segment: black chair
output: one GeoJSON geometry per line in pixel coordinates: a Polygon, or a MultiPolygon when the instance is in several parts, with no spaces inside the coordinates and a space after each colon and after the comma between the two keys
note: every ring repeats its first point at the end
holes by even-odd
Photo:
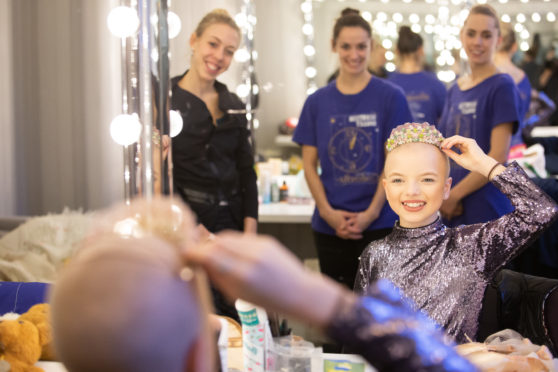
{"type": "Polygon", "coordinates": [[[524,337],[528,338],[535,344],[547,346],[554,356],[558,356],[558,280],[532,276],[505,269],[499,272],[491,283],[486,289],[479,321],[479,330],[477,334],[477,339],[482,342],[489,335],[504,329],[512,329],[518,332],[524,337]]]}

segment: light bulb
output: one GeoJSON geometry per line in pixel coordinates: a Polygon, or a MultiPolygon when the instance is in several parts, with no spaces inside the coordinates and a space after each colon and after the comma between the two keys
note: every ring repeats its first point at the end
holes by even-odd
{"type": "Polygon", "coordinates": [[[301,9],[303,13],[311,13],[312,11],[312,5],[311,1],[304,1],[301,5],[301,9]]]}
{"type": "Polygon", "coordinates": [[[183,127],[183,120],[181,114],[176,110],[171,110],[169,111],[170,131],[170,135],[171,137],[175,137],[182,131],[183,127]]]}
{"type": "Polygon", "coordinates": [[[235,52],[234,57],[235,61],[242,63],[246,62],[250,59],[250,55],[246,48],[243,48],[245,47],[239,49],[235,52]]]}
{"type": "Polygon", "coordinates": [[[533,22],[537,23],[541,21],[541,15],[538,13],[536,12],[531,15],[531,17],[533,22]]]}
{"type": "Polygon", "coordinates": [[[180,33],[182,25],[179,16],[175,13],[169,10],[167,18],[168,26],[168,38],[171,39],[175,38],[180,33]]]}
{"type": "Polygon", "coordinates": [[[414,13],[413,13],[409,15],[409,21],[412,23],[418,23],[420,22],[420,18],[418,14],[414,13]]]}
{"type": "Polygon", "coordinates": [[[310,66],[305,69],[305,75],[306,77],[311,79],[315,77],[317,75],[317,71],[315,67],[311,66],[310,66]]]}
{"type": "Polygon", "coordinates": [[[131,36],[137,31],[140,23],[139,18],[136,11],[130,7],[122,6],[118,6],[110,11],[107,17],[107,25],[111,33],[116,36],[123,38],[131,36]]]}
{"type": "Polygon", "coordinates": [[[247,85],[243,84],[239,84],[236,89],[236,94],[241,98],[245,98],[248,96],[249,92],[249,88],[247,85]]]}
{"type": "Polygon", "coordinates": [[[122,114],[117,116],[111,121],[110,128],[110,133],[113,140],[117,143],[123,146],[127,146],[132,144],[138,141],[141,133],[141,125],[138,117],[135,113],[131,115],[127,114],[122,114]]]}
{"type": "Polygon", "coordinates": [[[314,30],[313,26],[311,24],[307,23],[305,23],[302,28],[302,30],[303,34],[308,36],[313,34],[314,30]]]}
{"type": "Polygon", "coordinates": [[[314,56],[315,54],[315,50],[314,46],[310,45],[305,45],[303,51],[304,49],[304,54],[307,56],[314,56]]]}

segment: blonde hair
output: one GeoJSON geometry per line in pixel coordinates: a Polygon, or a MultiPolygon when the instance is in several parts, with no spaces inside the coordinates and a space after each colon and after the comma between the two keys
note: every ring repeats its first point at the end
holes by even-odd
{"type": "Polygon", "coordinates": [[[498,30],[498,34],[501,34],[500,24],[498,15],[495,9],[491,6],[487,4],[477,4],[471,8],[467,17],[464,23],[465,24],[471,15],[478,15],[476,14],[485,15],[493,18],[495,22],[495,26],[498,30]]]}
{"type": "Polygon", "coordinates": [[[208,27],[214,24],[225,24],[233,28],[237,32],[240,37],[241,31],[237,24],[227,11],[224,9],[217,8],[206,14],[201,20],[198,24],[195,30],[196,37],[201,37],[202,35],[208,27]]]}
{"type": "Polygon", "coordinates": [[[506,22],[502,22],[501,33],[502,38],[502,42],[499,48],[497,49],[500,51],[506,52],[510,52],[516,42],[516,36],[511,24],[512,23],[506,22]]]}

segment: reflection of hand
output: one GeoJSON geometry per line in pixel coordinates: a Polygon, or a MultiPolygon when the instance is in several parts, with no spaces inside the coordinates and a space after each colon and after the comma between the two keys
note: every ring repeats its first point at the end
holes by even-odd
{"type": "Polygon", "coordinates": [[[370,215],[363,211],[356,214],[354,218],[350,219],[349,222],[348,230],[354,237],[350,239],[358,239],[362,238],[362,232],[366,230],[375,219],[376,221],[378,214],[370,215]]]}
{"type": "Polygon", "coordinates": [[[162,145],[163,159],[166,159],[169,151],[170,149],[171,140],[169,136],[167,135],[163,135],[162,138],[162,145]]]}
{"type": "Polygon", "coordinates": [[[230,298],[239,298],[287,315],[293,315],[318,325],[324,325],[332,315],[338,297],[342,291],[341,287],[329,280],[307,271],[296,257],[273,238],[232,232],[226,232],[217,235],[216,239],[186,250],[183,254],[187,263],[202,266],[214,284],[230,298]]]}
{"type": "Polygon", "coordinates": [[[337,236],[343,239],[358,239],[362,236],[357,231],[357,233],[349,231],[349,225],[353,223],[356,213],[342,210],[332,209],[320,216],[335,230],[337,236]]]}

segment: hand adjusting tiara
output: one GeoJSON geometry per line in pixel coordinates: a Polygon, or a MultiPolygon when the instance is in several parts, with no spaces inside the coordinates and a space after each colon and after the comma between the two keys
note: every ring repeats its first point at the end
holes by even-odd
{"type": "Polygon", "coordinates": [[[418,142],[431,144],[439,148],[444,138],[441,133],[437,130],[435,126],[425,122],[423,123],[407,123],[400,125],[393,129],[387,141],[386,146],[387,151],[389,152],[401,145],[405,144],[418,142]]]}

